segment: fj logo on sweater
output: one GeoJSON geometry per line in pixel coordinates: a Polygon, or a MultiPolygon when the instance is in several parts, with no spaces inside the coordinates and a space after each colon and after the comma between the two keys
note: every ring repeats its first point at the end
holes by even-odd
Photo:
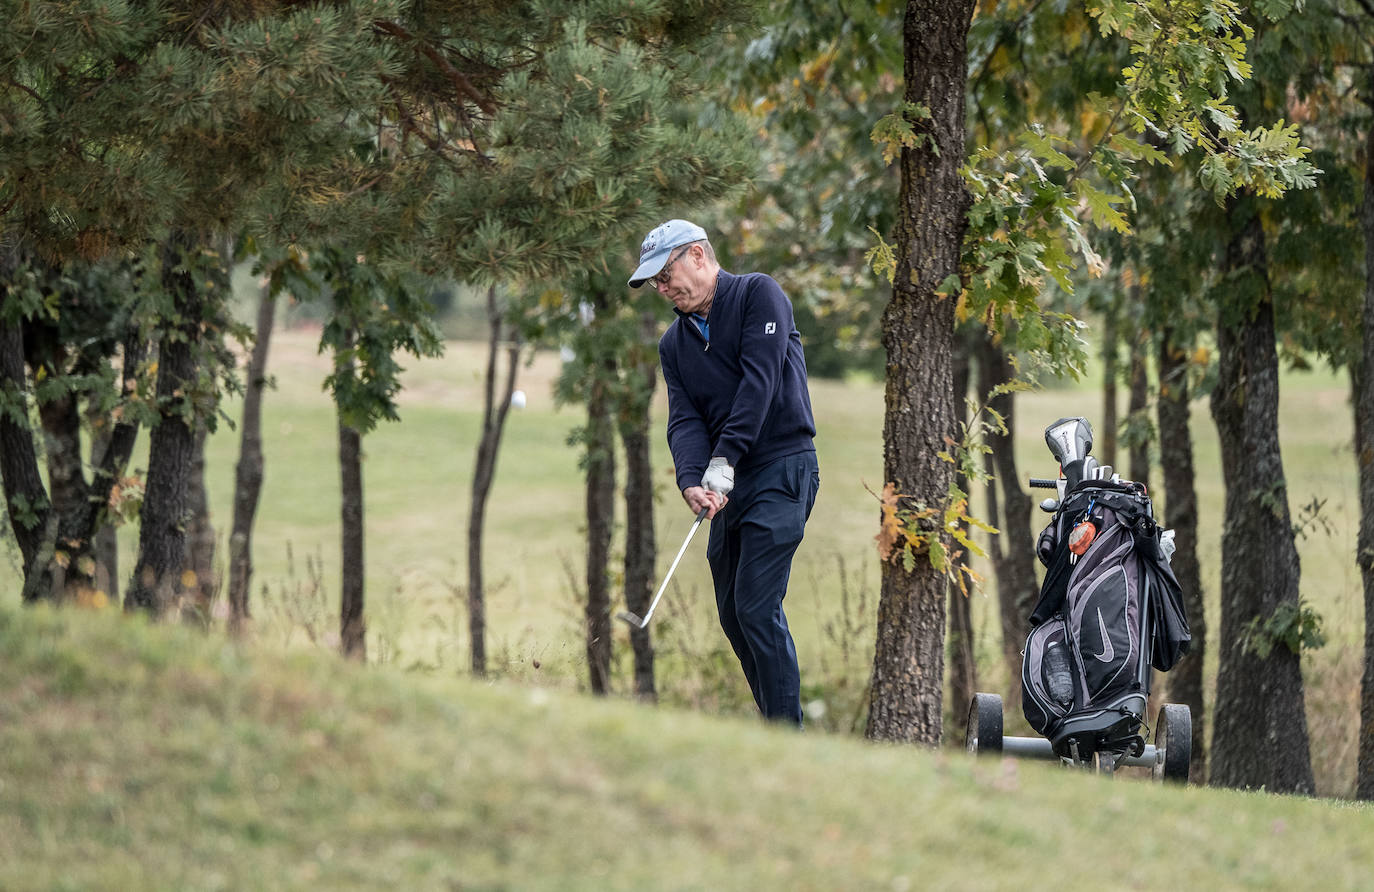
{"type": "Polygon", "coordinates": [[[768,322],[765,326],[765,334],[771,335],[776,332],[776,322],[768,322]]]}

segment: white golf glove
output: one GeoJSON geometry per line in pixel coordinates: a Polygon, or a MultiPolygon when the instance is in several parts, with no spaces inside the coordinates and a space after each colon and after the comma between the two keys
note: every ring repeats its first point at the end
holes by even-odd
{"type": "Polygon", "coordinates": [[[734,488],[734,468],[722,457],[712,457],[709,462],[701,482],[702,486],[722,496],[728,495],[734,488]]]}

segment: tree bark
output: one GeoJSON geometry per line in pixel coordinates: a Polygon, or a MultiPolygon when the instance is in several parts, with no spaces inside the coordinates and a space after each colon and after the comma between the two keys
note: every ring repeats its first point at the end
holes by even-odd
{"type": "MultiPolygon", "coordinates": [[[[125,413],[120,421],[113,421],[113,413],[105,413],[97,424],[92,419],[91,429],[101,431],[92,442],[92,480],[89,510],[91,534],[96,562],[95,586],[98,592],[104,592],[109,603],[119,603],[117,520],[110,515],[109,505],[114,488],[126,471],[137,441],[140,425],[134,418],[136,413],[125,413]]],[[[121,398],[127,398],[136,392],[140,367],[146,358],[150,345],[135,325],[126,334],[122,347],[121,368],[121,398]]],[[[88,405],[88,416],[94,412],[88,405]]]]}
{"type": "MultiPolygon", "coordinates": [[[[950,700],[956,716],[970,703],[978,687],[974,634],[970,598],[956,587],[951,586],[949,594],[947,646],[950,669],[950,700]]],[[[967,423],[966,397],[969,391],[972,351],[970,337],[962,335],[956,338],[953,366],[953,391],[956,415],[967,423]]],[[[969,492],[970,486],[967,477],[961,473],[957,475],[956,484],[962,491],[969,492]]],[[[962,550],[955,560],[956,568],[968,566],[970,556],[962,550]]],[[[964,533],[968,533],[968,523],[962,523],[964,533]]]]}
{"type": "MultiPolygon", "coordinates": [[[[31,431],[27,421],[29,406],[27,393],[22,331],[20,323],[0,316],[0,397],[7,405],[8,411],[0,411],[0,473],[3,477],[8,518],[22,558],[25,602],[34,600],[51,592],[53,585],[51,560],[42,559],[49,517],[54,516],[42,478],[31,431]]],[[[6,276],[6,287],[11,278],[6,276]]]]}
{"type": "MultiPolygon", "coordinates": [[[[587,527],[587,545],[585,630],[590,689],[594,694],[603,695],[608,693],[611,655],[610,598],[608,571],[614,518],[615,462],[614,427],[611,416],[610,382],[615,378],[614,360],[604,360],[592,383],[587,400],[587,424],[584,443],[587,464],[585,500],[587,527]]],[[[597,300],[599,313],[606,313],[605,303],[597,300]]]]}
{"type": "Polygon", "coordinates": [[[361,433],[345,423],[340,415],[338,426],[338,436],[341,484],[342,572],[340,627],[340,650],[345,657],[360,662],[366,662],[364,528],[364,499],[361,466],[361,433]]]}
{"type": "MultiPolygon", "coordinates": [[[[57,535],[54,544],[56,558],[51,589],[40,593],[41,598],[61,603],[70,599],[88,599],[93,590],[95,569],[89,517],[90,493],[82,468],[81,415],[76,392],[68,391],[39,402],[38,410],[44,436],[51,507],[57,518],[57,535]]],[[[62,376],[66,371],[58,357],[48,356],[30,367],[41,368],[50,376],[62,376]]]]}
{"type": "Polygon", "coordinates": [[[218,575],[214,569],[215,533],[211,520],[209,500],[205,482],[205,446],[209,428],[203,423],[199,423],[195,434],[191,468],[188,482],[187,505],[188,509],[184,585],[190,611],[189,619],[202,624],[208,624],[211,617],[211,606],[219,586],[218,575]]]}
{"type": "Polygon", "coordinates": [[[143,610],[158,616],[173,606],[186,548],[187,493],[194,451],[196,408],[192,399],[195,390],[204,300],[190,267],[195,266],[192,256],[200,245],[188,232],[174,232],[163,246],[162,286],[173,299],[173,316],[167,320],[159,343],[157,387],[160,421],[150,434],[148,477],[141,517],[139,556],[125,595],[125,610],[143,610]]]}
{"type": "MultiPolygon", "coordinates": [[[[651,406],[658,375],[655,315],[646,312],[641,318],[642,341],[626,360],[627,405],[620,415],[619,430],[626,458],[625,504],[626,508],[626,534],[624,568],[626,607],[640,617],[647,611],[653,592],[656,554],[651,453],[651,406]]],[[[639,699],[651,702],[656,701],[655,656],[650,629],[631,628],[629,636],[633,653],[634,692],[639,699]]]]}
{"type": "Polygon", "coordinates": [[[1096,431],[1094,451],[1101,465],[1116,466],[1119,419],[1118,414],[1119,356],[1120,327],[1118,319],[1121,301],[1117,298],[1104,317],[1102,353],[1103,363],[1102,420],[1096,431]]]}
{"type": "MultiPolygon", "coordinates": [[[[930,109],[930,119],[913,122],[924,142],[902,150],[897,243],[897,267],[893,293],[883,315],[883,339],[887,357],[884,429],[884,478],[911,502],[940,506],[946,500],[953,466],[937,457],[955,431],[951,365],[954,330],[954,298],[936,293],[949,276],[957,276],[969,198],[958,172],[965,154],[966,39],[974,3],[970,0],[908,0],[903,26],[905,100],[930,109]]],[[[869,717],[866,730],[868,738],[938,744],[941,738],[946,578],[922,556],[910,574],[895,562],[883,562],[869,717]]]]}
{"type": "Polygon", "coordinates": [[[234,510],[229,545],[228,627],[231,635],[240,636],[251,618],[250,599],[252,573],[252,536],[264,478],[264,458],[262,450],[262,402],[267,383],[266,367],[275,318],[276,294],[270,284],[263,287],[258,310],[255,338],[247,370],[241,433],[240,454],[235,473],[234,510]]]}
{"type": "Polygon", "coordinates": [[[513,336],[507,348],[508,367],[503,393],[498,401],[496,390],[500,348],[504,327],[494,287],[490,287],[487,294],[489,333],[488,361],[484,381],[484,403],[482,432],[476,453],[467,537],[468,577],[467,601],[470,645],[470,669],[475,676],[483,676],[486,671],[485,636],[485,606],[482,549],[486,504],[493,485],[500,445],[515,383],[520,346],[513,336]]]}
{"type": "MultiPolygon", "coordinates": [[[[105,504],[91,504],[90,508],[97,515],[94,523],[95,529],[91,542],[91,553],[94,561],[93,578],[94,591],[109,603],[116,603],[118,598],[117,584],[118,560],[117,531],[106,510],[112,479],[102,480],[98,472],[89,497],[91,503],[101,502],[105,504]]],[[[100,468],[114,443],[114,423],[110,413],[102,411],[95,400],[89,400],[86,409],[87,426],[93,432],[90,459],[93,467],[100,468]]]]}
{"type": "MultiPolygon", "coordinates": [[[[988,458],[995,478],[989,483],[990,499],[1001,505],[996,546],[990,554],[997,585],[1004,660],[1008,673],[1007,702],[1018,703],[1021,698],[1021,651],[1029,629],[1028,620],[1039,594],[1032,528],[1033,499],[1020,485],[1020,472],[1015,453],[1017,422],[1015,392],[990,397],[988,406],[1002,416],[1007,434],[989,432],[987,440],[992,452],[988,458]]],[[[980,388],[985,394],[1014,378],[1015,371],[1006,352],[987,337],[979,344],[980,388]]]]}
{"type": "MultiPolygon", "coordinates": [[[[1149,388],[1145,336],[1143,332],[1138,331],[1130,338],[1130,383],[1128,403],[1128,426],[1131,436],[1128,445],[1128,467],[1125,475],[1128,479],[1145,484],[1148,492],[1150,480],[1150,440],[1146,433],[1148,429],[1148,414],[1149,388]]],[[[1133,287],[1132,296],[1137,297],[1136,291],[1133,287]]]]}
{"type": "Polygon", "coordinates": [[[1264,233],[1253,199],[1231,200],[1228,215],[1236,228],[1226,249],[1225,270],[1234,292],[1218,323],[1219,380],[1211,398],[1211,410],[1218,429],[1226,490],[1221,573],[1221,644],[1210,783],[1223,786],[1305,793],[1314,792],[1299,654],[1276,641],[1264,657],[1255,648],[1254,624],[1268,621],[1280,607],[1295,608],[1299,602],[1299,563],[1292,529],[1277,428],[1278,372],[1272,299],[1267,279],[1264,233]]]}
{"type": "Polygon", "coordinates": [[[1207,635],[1200,564],[1197,551],[1198,512],[1190,424],[1190,393],[1185,345],[1177,342],[1175,329],[1165,328],[1161,333],[1158,364],[1159,390],[1157,409],[1164,501],[1163,528],[1174,530],[1176,547],[1171,563],[1182,590],[1192,638],[1189,651],[1169,673],[1168,688],[1170,701],[1188,706],[1192,715],[1192,757],[1190,777],[1196,784],[1205,781],[1207,760],[1205,745],[1206,714],[1203,695],[1203,669],[1207,635]]]}
{"type": "MultiPolygon", "coordinates": [[[[1361,511],[1357,555],[1363,586],[1365,622],[1360,731],[1357,757],[1356,796],[1362,799],[1374,799],[1374,125],[1366,134],[1366,161],[1361,219],[1364,241],[1366,277],[1362,311],[1361,353],[1358,367],[1354,374],[1355,441],[1361,511]]],[[[1369,71],[1368,99],[1374,96],[1374,71],[1369,71]]]]}

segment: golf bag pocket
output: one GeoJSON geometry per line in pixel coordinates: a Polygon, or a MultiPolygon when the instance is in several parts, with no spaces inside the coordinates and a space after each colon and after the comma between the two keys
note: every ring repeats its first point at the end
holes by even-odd
{"type": "Polygon", "coordinates": [[[1061,617],[1056,616],[1031,630],[1023,654],[1022,680],[1023,712],[1031,726],[1040,734],[1046,734],[1051,726],[1074,709],[1081,687],[1071,650],[1066,623],[1061,617]]]}
{"type": "Polygon", "coordinates": [[[1139,685],[1140,647],[1140,569],[1130,531],[1122,525],[1115,525],[1095,540],[1074,571],[1067,600],[1067,635],[1070,643],[1069,650],[1082,685],[1085,703],[1090,704],[1139,685]]]}

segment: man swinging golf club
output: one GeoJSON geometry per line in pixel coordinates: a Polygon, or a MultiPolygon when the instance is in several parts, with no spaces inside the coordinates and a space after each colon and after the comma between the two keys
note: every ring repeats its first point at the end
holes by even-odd
{"type": "Polygon", "coordinates": [[[671,220],[652,230],[642,243],[639,265],[627,284],[636,288],[648,281],[673,304],[677,316],[659,342],[659,352],[669,400],[668,440],[680,490],[688,508],[711,519],[707,555],[713,578],[720,623],[739,660],[758,707],[765,718],[801,726],[799,665],[783,606],[792,561],[819,488],[819,472],[813,441],[815,430],[801,340],[793,320],[792,304],[776,281],[762,273],[734,275],[721,269],[704,229],[686,220],[671,220]]]}

